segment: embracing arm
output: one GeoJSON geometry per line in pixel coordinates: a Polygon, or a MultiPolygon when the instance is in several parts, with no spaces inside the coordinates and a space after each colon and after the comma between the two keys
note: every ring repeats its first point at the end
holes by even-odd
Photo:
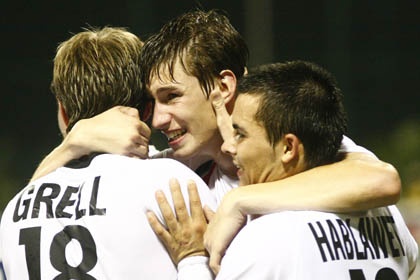
{"type": "Polygon", "coordinates": [[[60,145],[53,150],[48,156],[44,158],[33,175],[31,181],[47,174],[62,166],[71,160],[93,152],[99,152],[112,153],[142,158],[147,158],[148,154],[148,143],[151,133],[150,129],[144,122],[140,121],[138,110],[130,107],[116,106],[94,117],[78,121],[60,145]]]}
{"type": "Polygon", "coordinates": [[[264,214],[284,210],[316,210],[332,212],[348,212],[361,211],[373,208],[394,204],[400,199],[401,183],[399,175],[393,166],[364,153],[350,153],[341,161],[330,165],[320,166],[279,181],[246,186],[235,190],[232,194],[237,201],[237,207],[246,214],[264,214]]]}
{"type": "MultiPolygon", "coordinates": [[[[279,181],[250,185],[236,189],[227,196],[234,197],[235,204],[244,214],[264,214],[284,210],[297,210],[304,209],[337,212],[348,212],[357,211],[394,204],[399,200],[401,189],[401,181],[398,173],[392,165],[381,161],[365,149],[357,146],[345,136],[343,149],[344,157],[341,161],[331,164],[317,167],[279,181]]],[[[223,98],[219,95],[213,94],[212,103],[216,114],[218,126],[223,139],[233,137],[233,129],[231,125],[230,117],[226,110],[223,98]]]]}
{"type": "Polygon", "coordinates": [[[392,165],[383,162],[368,154],[362,153],[350,153],[341,161],[333,164],[317,167],[284,179],[283,180],[239,187],[226,194],[209,224],[204,237],[206,247],[210,254],[210,265],[213,269],[217,270],[226,249],[236,234],[245,223],[247,215],[261,215],[286,210],[317,210],[331,212],[351,212],[360,211],[396,203],[400,197],[401,183],[398,173],[392,165]]]}

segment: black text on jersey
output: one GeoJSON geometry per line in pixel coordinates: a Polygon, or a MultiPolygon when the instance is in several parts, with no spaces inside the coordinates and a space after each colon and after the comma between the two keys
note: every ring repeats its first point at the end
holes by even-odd
{"type": "Polygon", "coordinates": [[[307,223],[319,248],[323,262],[329,261],[340,260],[340,254],[343,259],[356,259],[360,260],[386,258],[390,256],[394,258],[406,255],[401,240],[395,227],[395,223],[392,216],[381,216],[379,217],[362,217],[354,219],[342,219],[319,221],[315,223],[307,223]]]}
{"type": "Polygon", "coordinates": [[[102,215],[106,215],[106,208],[97,208],[97,200],[99,188],[100,176],[94,178],[92,184],[92,188],[84,188],[85,182],[76,187],[70,186],[61,186],[55,183],[44,183],[37,188],[33,187],[27,188],[27,191],[23,192],[16,204],[13,219],[14,222],[27,219],[29,214],[31,219],[35,219],[44,214],[41,209],[45,209],[45,218],[58,218],[79,219],[84,216],[89,215],[89,216],[102,215]],[[81,198],[84,196],[84,189],[90,189],[90,199],[85,201],[81,198]]]}

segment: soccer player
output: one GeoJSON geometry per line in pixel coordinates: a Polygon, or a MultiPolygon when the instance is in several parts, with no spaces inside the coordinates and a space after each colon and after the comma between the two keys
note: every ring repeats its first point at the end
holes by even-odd
{"type": "MultiPolygon", "coordinates": [[[[204,178],[220,203],[226,193],[238,186],[237,168],[233,165],[229,156],[221,152],[220,148],[224,140],[218,128],[216,115],[212,106],[212,96],[221,95],[222,107],[226,106],[230,114],[234,104],[237,80],[245,74],[248,55],[246,43],[224,14],[216,11],[192,11],[175,18],[163,26],[161,30],[146,41],[141,54],[142,79],[149,93],[154,98],[154,108],[152,125],[167,136],[170,149],[157,156],[174,158],[187,164],[204,178]]],[[[286,209],[309,209],[341,212],[358,211],[395,203],[399,198],[401,184],[398,173],[392,165],[382,162],[364,148],[357,146],[345,136],[342,145],[346,154],[341,161],[302,172],[292,178],[247,186],[247,192],[255,203],[239,211],[233,211],[236,215],[223,217],[224,225],[208,234],[211,245],[211,256],[218,261],[229,243],[246,219],[246,214],[264,214],[286,209]]],[[[142,126],[139,120],[121,113],[114,109],[94,118],[78,123],[62,145],[42,162],[34,177],[50,172],[65,161],[89,151],[96,150],[144,156],[144,144],[139,145],[137,139],[147,138],[137,128],[142,126]]]]}
{"type": "MultiPolygon", "coordinates": [[[[226,252],[216,279],[388,279],[407,279],[414,270],[418,253],[417,245],[396,206],[387,206],[354,213],[341,214],[316,211],[282,211],[277,213],[254,217],[236,236],[226,252]]],[[[238,172],[241,189],[247,185],[290,178],[304,171],[336,161],[341,141],[346,128],[346,118],[342,102],[342,95],[332,75],[324,69],[312,63],[301,61],[263,65],[252,71],[239,82],[236,100],[232,115],[233,137],[224,141],[222,150],[231,155],[238,172]]],[[[176,244],[176,239],[162,238],[171,254],[182,255],[183,247],[176,244]],[[171,252],[172,248],[176,248],[179,252],[171,252]]],[[[171,224],[173,219],[164,212],[164,216],[171,224]]],[[[170,227],[171,235],[179,238],[174,229],[170,227]]],[[[151,223],[155,230],[162,226],[158,223],[151,223]]],[[[186,217],[176,217],[182,221],[186,217]]]]}
{"type": "MultiPolygon", "coordinates": [[[[199,195],[203,201],[214,205],[215,201],[207,186],[193,171],[177,161],[169,159],[142,160],[119,155],[94,152],[69,162],[63,167],[32,182],[21,190],[8,204],[2,216],[0,232],[0,243],[7,279],[180,279],[188,279],[182,269],[178,273],[176,267],[148,224],[145,213],[146,209],[159,211],[154,199],[157,188],[167,185],[171,178],[177,178],[185,195],[189,192],[187,186],[189,179],[199,182],[199,195]]],[[[78,120],[94,116],[114,106],[121,105],[135,107],[146,120],[149,103],[140,80],[139,55],[143,44],[138,37],[122,28],[107,27],[102,29],[91,29],[78,33],[59,45],[54,61],[54,70],[51,88],[58,102],[58,123],[64,138],[78,120]]],[[[200,260],[204,257],[197,256],[194,261],[200,260]]],[[[169,194],[169,189],[162,190],[169,194]]],[[[183,268],[189,267],[184,263],[183,268]]]]}

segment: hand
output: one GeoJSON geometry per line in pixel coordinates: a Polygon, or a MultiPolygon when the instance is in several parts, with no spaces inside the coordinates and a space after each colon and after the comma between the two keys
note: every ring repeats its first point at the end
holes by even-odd
{"type": "Polygon", "coordinates": [[[188,213],[178,181],[173,178],[170,182],[170,188],[175,210],[175,216],[163,192],[158,190],[156,193],[156,198],[168,229],[163,226],[153,212],[149,211],[146,213],[149,222],[153,230],[166,248],[174,264],[177,265],[180,261],[186,257],[199,255],[204,256],[208,255],[203,243],[203,236],[207,226],[207,222],[205,218],[196,185],[193,181],[189,182],[188,187],[188,192],[190,203],[190,207],[191,217],[188,213]]]}
{"type": "Polygon", "coordinates": [[[87,119],[83,119],[76,123],[65,139],[66,144],[73,150],[74,156],[79,157],[94,151],[112,153],[141,158],[148,158],[148,144],[151,133],[150,128],[143,122],[139,118],[139,113],[137,109],[128,107],[116,106],[94,117],[87,119]]]}
{"type": "Polygon", "coordinates": [[[232,126],[231,117],[227,111],[226,108],[224,101],[219,91],[213,91],[210,95],[211,102],[216,115],[216,119],[220,134],[221,134],[223,140],[225,141],[230,140],[232,137],[233,139],[234,131],[232,126]]]}
{"type": "Polygon", "coordinates": [[[209,265],[215,274],[219,273],[221,260],[224,255],[226,250],[235,236],[245,224],[248,216],[242,213],[237,205],[237,201],[235,198],[235,189],[226,194],[217,209],[216,213],[212,212],[209,208],[205,207],[205,214],[209,222],[207,229],[204,236],[204,243],[206,248],[210,255],[209,265]]]}

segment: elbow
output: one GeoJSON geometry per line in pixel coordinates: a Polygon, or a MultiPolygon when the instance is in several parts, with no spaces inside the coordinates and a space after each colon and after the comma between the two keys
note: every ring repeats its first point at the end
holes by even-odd
{"type": "Polygon", "coordinates": [[[399,201],[401,196],[402,186],[400,176],[398,172],[394,166],[388,163],[382,162],[380,168],[381,177],[382,183],[380,184],[382,193],[386,201],[387,205],[395,204],[399,201]]]}

